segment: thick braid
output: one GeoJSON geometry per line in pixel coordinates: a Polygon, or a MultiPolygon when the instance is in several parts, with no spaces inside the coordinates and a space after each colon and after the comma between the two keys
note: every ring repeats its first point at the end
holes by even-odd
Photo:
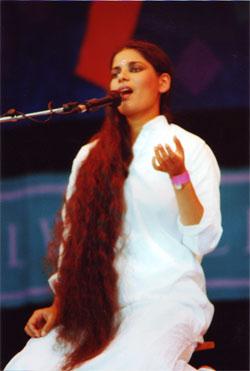
{"type": "Polygon", "coordinates": [[[118,291],[117,285],[118,275],[114,266],[114,261],[116,254],[116,242],[122,231],[122,220],[125,208],[123,187],[128,173],[128,168],[132,158],[130,130],[126,120],[116,113],[112,119],[105,122],[97,143],[90,153],[87,159],[80,167],[75,185],[75,191],[65,206],[66,210],[65,225],[69,232],[63,242],[64,246],[64,253],[59,272],[59,281],[57,287],[57,294],[60,303],[59,310],[59,330],[58,341],[64,344],[70,343],[73,349],[67,356],[65,364],[65,370],[69,370],[99,353],[108,345],[113,338],[117,330],[119,314],[118,291]]]}

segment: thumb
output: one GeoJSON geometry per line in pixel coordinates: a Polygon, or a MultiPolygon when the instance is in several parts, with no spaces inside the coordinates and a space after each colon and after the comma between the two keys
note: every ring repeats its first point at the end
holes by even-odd
{"type": "Polygon", "coordinates": [[[41,336],[45,336],[50,332],[54,325],[54,316],[52,315],[50,315],[41,332],[41,336]]]}
{"type": "Polygon", "coordinates": [[[176,145],[176,152],[180,154],[184,157],[184,149],[179,139],[175,136],[173,137],[175,138],[173,138],[176,145]]]}

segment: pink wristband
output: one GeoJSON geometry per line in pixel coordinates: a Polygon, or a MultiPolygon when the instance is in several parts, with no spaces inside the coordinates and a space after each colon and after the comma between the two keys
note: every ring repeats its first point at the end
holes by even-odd
{"type": "Polygon", "coordinates": [[[182,185],[190,181],[190,177],[188,172],[185,172],[185,173],[175,176],[171,178],[171,182],[175,185],[182,185]]]}

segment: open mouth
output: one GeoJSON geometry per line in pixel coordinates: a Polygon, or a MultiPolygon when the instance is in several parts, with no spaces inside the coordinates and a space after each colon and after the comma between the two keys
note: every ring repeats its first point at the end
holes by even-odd
{"type": "Polygon", "coordinates": [[[128,87],[124,87],[124,88],[119,89],[119,91],[122,95],[123,98],[126,98],[127,97],[133,93],[133,90],[132,89],[128,87]]]}

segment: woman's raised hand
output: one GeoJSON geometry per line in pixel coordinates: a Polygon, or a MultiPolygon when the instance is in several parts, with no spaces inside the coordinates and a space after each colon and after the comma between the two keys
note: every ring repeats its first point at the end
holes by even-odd
{"type": "Polygon", "coordinates": [[[57,323],[57,307],[55,301],[54,301],[53,305],[49,307],[44,308],[34,311],[27,323],[24,330],[31,337],[41,337],[46,335],[54,328],[57,323]]]}
{"type": "Polygon", "coordinates": [[[182,174],[182,173],[186,172],[185,164],[184,151],[180,141],[175,135],[173,139],[176,145],[176,151],[173,151],[167,143],[164,148],[161,144],[157,145],[154,149],[155,155],[152,159],[152,164],[154,169],[168,173],[171,177],[182,174]]]}

